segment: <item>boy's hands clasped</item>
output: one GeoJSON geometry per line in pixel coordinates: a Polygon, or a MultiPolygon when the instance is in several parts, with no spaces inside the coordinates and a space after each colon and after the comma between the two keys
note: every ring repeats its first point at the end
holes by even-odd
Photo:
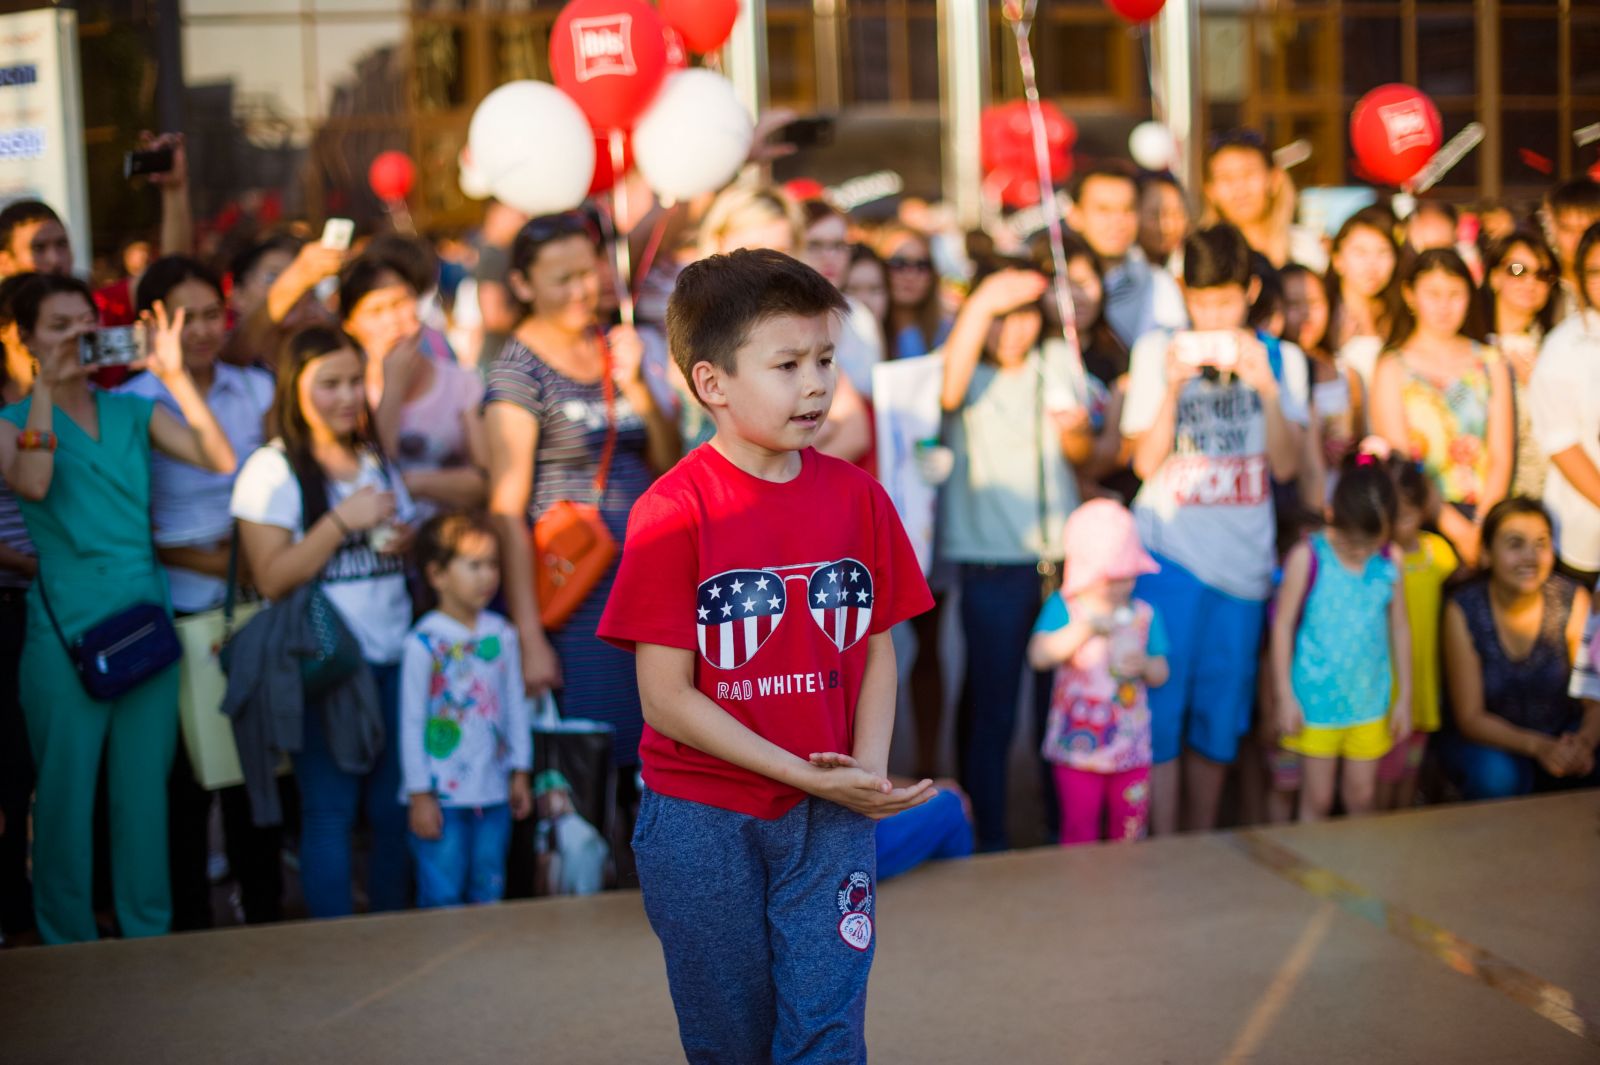
{"type": "Polygon", "coordinates": [[[853,757],[839,753],[813,753],[808,760],[811,766],[823,772],[816,775],[814,784],[805,789],[812,794],[875,820],[884,819],[927,802],[939,794],[931,779],[924,779],[912,786],[897,788],[885,777],[863,768],[853,757]]]}

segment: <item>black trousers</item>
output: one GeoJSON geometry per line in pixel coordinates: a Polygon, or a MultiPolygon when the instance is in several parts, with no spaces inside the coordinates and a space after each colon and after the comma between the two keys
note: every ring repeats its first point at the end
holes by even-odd
{"type": "Polygon", "coordinates": [[[8,939],[35,929],[31,884],[27,875],[29,819],[35,768],[19,696],[19,666],[26,629],[25,592],[15,589],[0,589],[0,812],[4,819],[4,832],[0,836],[0,930],[8,939]]]}

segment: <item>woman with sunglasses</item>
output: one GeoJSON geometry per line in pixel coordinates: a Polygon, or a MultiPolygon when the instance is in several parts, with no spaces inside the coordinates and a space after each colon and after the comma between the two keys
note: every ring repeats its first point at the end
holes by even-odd
{"type": "Polygon", "coordinates": [[[893,357],[904,358],[921,356],[942,345],[950,332],[953,320],[944,315],[929,240],[921,234],[904,226],[891,226],[882,233],[876,247],[888,267],[890,286],[889,331],[894,344],[893,357]]]}
{"type": "Polygon", "coordinates": [[[489,511],[500,538],[504,597],[520,636],[524,684],[532,696],[557,691],[564,716],[604,721],[615,728],[613,756],[629,798],[643,722],[631,656],[598,640],[595,635],[615,574],[614,564],[560,628],[547,631],[541,621],[529,532],[542,515],[563,501],[595,505],[617,544],[622,544],[630,509],[657,475],[670,468],[679,456],[678,428],[660,409],[642,373],[643,345],[634,330],[623,325],[603,333],[597,317],[602,276],[596,234],[580,213],[537,217],[525,225],[512,244],[508,287],[523,308],[520,322],[488,374],[484,419],[489,468],[489,511]],[[603,457],[611,452],[602,493],[594,490],[603,457]]]}
{"type": "Polygon", "coordinates": [[[1485,279],[1479,295],[1485,316],[1489,343],[1498,350],[1511,369],[1516,396],[1517,439],[1512,494],[1541,498],[1550,460],[1535,439],[1528,391],[1543,340],[1554,326],[1558,301],[1553,297],[1559,276],[1552,251],[1542,237],[1532,229],[1522,229],[1491,247],[1487,258],[1485,279]]]}

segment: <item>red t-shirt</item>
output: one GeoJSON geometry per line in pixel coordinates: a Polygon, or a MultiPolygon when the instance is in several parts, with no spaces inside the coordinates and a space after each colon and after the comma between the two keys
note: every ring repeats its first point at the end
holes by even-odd
{"type": "MultiPolygon", "coordinates": [[[[633,508],[617,577],[599,628],[600,637],[627,650],[643,642],[694,651],[696,687],[746,727],[803,759],[815,751],[851,752],[855,711],[867,658],[867,638],[934,606],[920,567],[887,495],[878,483],[848,463],[804,450],[800,475],[788,483],[770,483],[742,471],[708,444],[696,449],[647,491],[633,508]]],[[[766,819],[779,818],[804,797],[802,792],[669,739],[645,725],[640,750],[644,780],[651,790],[766,819]]]]}

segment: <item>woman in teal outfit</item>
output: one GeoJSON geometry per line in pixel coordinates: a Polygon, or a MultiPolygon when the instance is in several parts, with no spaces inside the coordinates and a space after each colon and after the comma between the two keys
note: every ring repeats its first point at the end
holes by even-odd
{"type": "Polygon", "coordinates": [[[44,607],[44,593],[67,641],[138,602],[168,603],[165,576],[154,555],[149,512],[149,459],[152,446],[180,461],[222,472],[232,471],[236,461],[227,439],[184,368],[180,346],[183,312],[169,322],[158,303],[146,368],[167,386],[188,424],[144,398],[93,391],[79,356],[79,337],[96,329],[96,310],[89,289],[75,278],[41,276],[16,295],[15,314],[21,338],[39,365],[32,397],[0,412],[0,470],[15,493],[39,556],[39,574],[28,595],[29,621],[22,661],[21,700],[38,773],[34,815],[33,885],[39,931],[48,944],[92,940],[98,935],[92,904],[92,816],[102,751],[107,762],[115,912],[122,935],[129,937],[166,933],[171,910],[167,865],[166,783],[177,740],[177,670],[165,670],[112,702],[94,700],[84,689],[44,607]]]}

